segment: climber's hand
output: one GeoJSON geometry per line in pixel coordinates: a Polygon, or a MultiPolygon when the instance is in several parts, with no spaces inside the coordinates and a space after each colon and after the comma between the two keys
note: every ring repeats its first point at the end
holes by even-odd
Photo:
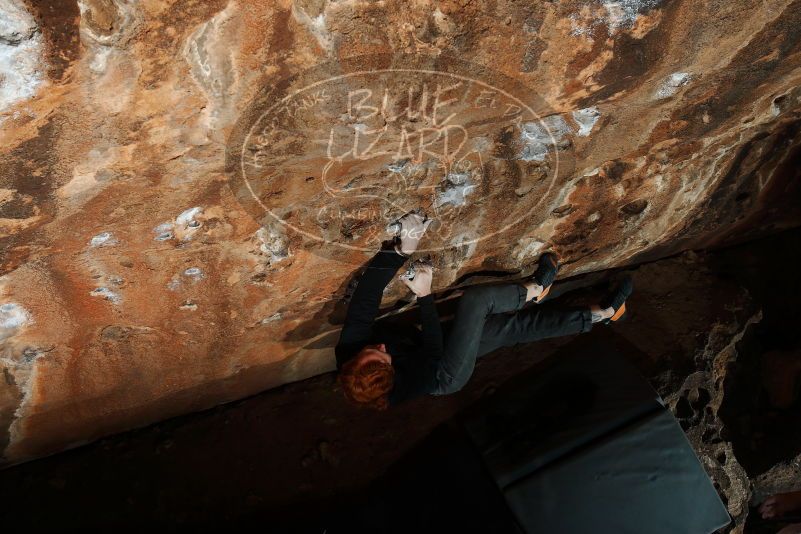
{"type": "Polygon", "coordinates": [[[423,297],[430,294],[433,277],[433,268],[431,265],[423,263],[416,263],[414,270],[414,278],[410,280],[405,278],[401,278],[404,284],[408,286],[417,297],[423,297]]]}
{"type": "Polygon", "coordinates": [[[399,240],[397,247],[402,254],[406,255],[410,255],[416,251],[420,241],[428,228],[434,219],[429,219],[423,214],[417,211],[413,211],[401,217],[398,221],[401,225],[401,229],[398,236],[399,240]]]}

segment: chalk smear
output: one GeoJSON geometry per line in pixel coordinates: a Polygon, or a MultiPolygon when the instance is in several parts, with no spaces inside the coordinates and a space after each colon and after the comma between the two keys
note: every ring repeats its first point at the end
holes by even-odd
{"type": "Polygon", "coordinates": [[[520,140],[523,146],[519,159],[526,161],[544,161],[550,151],[563,146],[568,140],[571,130],[564,118],[559,115],[552,115],[535,122],[527,122],[522,124],[520,135],[520,140]]]}
{"type": "Polygon", "coordinates": [[[591,107],[573,111],[572,114],[573,120],[578,124],[579,128],[577,135],[585,137],[589,135],[601,115],[597,107],[591,107]]]}
{"type": "Polygon", "coordinates": [[[91,247],[97,247],[112,246],[118,244],[118,240],[115,238],[111,232],[103,232],[91,238],[90,243],[89,243],[91,247]]]}
{"type": "Polygon", "coordinates": [[[675,72],[664,78],[654,94],[654,99],[664,99],[673,96],[679,89],[687,84],[692,78],[690,74],[686,72],[675,72]]]}
{"type": "Polygon", "coordinates": [[[118,304],[122,302],[122,297],[117,293],[113,291],[106,287],[98,287],[91,291],[89,295],[96,297],[100,297],[114,304],[118,304]]]}

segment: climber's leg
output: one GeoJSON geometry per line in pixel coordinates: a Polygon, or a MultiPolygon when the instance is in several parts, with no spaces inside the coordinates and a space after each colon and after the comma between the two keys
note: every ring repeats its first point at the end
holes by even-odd
{"type": "Polygon", "coordinates": [[[589,307],[562,309],[557,308],[549,304],[528,308],[514,314],[494,315],[485,322],[478,351],[478,357],[482,356],[499,348],[551,338],[587,332],[591,330],[593,322],[597,322],[611,316],[608,310],[604,311],[594,306],[595,312],[589,307]]]}
{"type": "Polygon", "coordinates": [[[484,325],[488,317],[501,313],[519,310],[525,304],[526,287],[516,284],[507,284],[503,285],[480,286],[468,288],[460,299],[454,321],[446,343],[444,353],[437,376],[438,388],[433,394],[444,394],[456,392],[464,386],[472,373],[478,352],[484,325]]]}
{"type": "Polygon", "coordinates": [[[621,318],[625,311],[625,302],[634,289],[631,278],[627,276],[621,279],[610,294],[602,300],[600,305],[579,308],[561,309],[546,305],[528,308],[511,315],[498,315],[485,320],[477,357],[484,355],[498,348],[550,338],[580,333],[589,331],[594,323],[602,322],[608,324],[621,318]]]}

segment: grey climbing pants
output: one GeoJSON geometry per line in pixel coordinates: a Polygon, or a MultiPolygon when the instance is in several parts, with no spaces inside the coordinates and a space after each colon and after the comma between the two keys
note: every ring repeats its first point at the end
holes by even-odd
{"type": "Polygon", "coordinates": [[[437,371],[437,390],[432,394],[441,395],[456,392],[464,386],[472,375],[477,358],[499,348],[549,338],[587,332],[592,328],[590,307],[567,309],[559,309],[548,304],[528,306],[524,309],[526,293],[525,287],[517,284],[505,284],[473,287],[466,290],[460,300],[451,330],[445,342],[443,359],[437,371]]]}

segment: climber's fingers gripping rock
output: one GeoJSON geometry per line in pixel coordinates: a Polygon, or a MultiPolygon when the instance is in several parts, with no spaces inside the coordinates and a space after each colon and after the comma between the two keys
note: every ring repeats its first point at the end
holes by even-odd
{"type": "Polygon", "coordinates": [[[417,250],[420,241],[428,228],[434,219],[429,219],[422,213],[418,211],[413,211],[401,217],[398,221],[401,227],[398,235],[400,252],[408,256],[417,250]]]}
{"type": "Polygon", "coordinates": [[[433,268],[431,265],[424,263],[416,263],[414,270],[414,277],[410,279],[403,277],[401,277],[402,282],[418,297],[423,297],[430,294],[433,277],[433,268]]]}

